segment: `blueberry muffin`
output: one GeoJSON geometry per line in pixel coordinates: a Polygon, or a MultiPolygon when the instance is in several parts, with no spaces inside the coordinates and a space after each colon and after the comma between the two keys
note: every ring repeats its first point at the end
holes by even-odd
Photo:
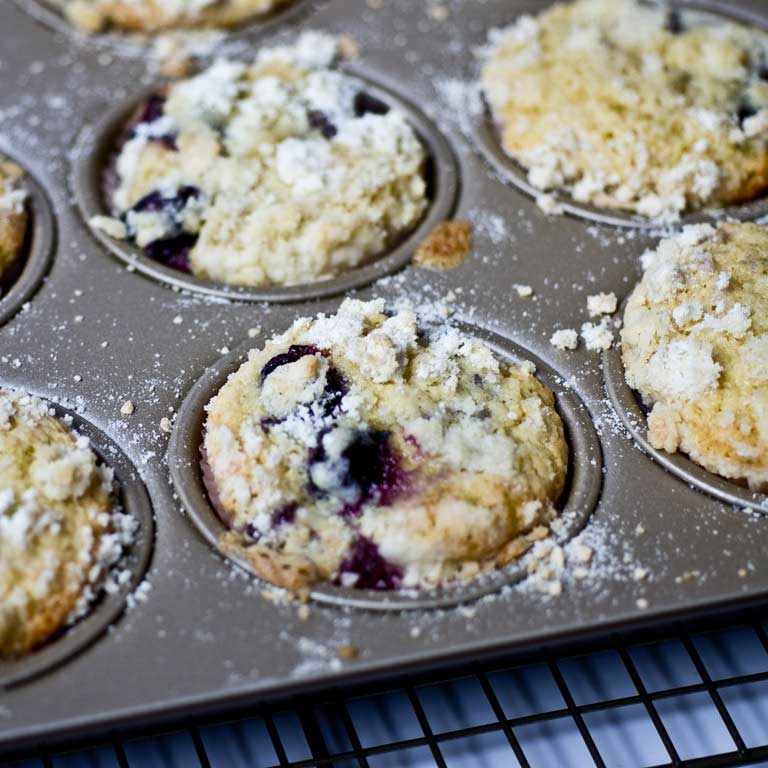
{"type": "Polygon", "coordinates": [[[637,0],[578,0],[570,4],[558,3],[538,16],[522,16],[508,28],[492,31],[482,78],[483,91],[498,128],[504,150],[527,170],[529,183],[543,191],[564,189],[577,201],[669,220],[688,210],[744,203],[763,193],[768,185],[768,34],[694,10],[669,10],[637,0]]]}
{"type": "Polygon", "coordinates": [[[332,68],[339,55],[340,39],[312,32],[303,34],[294,45],[262,50],[252,65],[220,59],[202,74],[171,86],[166,93],[149,99],[118,156],[115,164],[116,184],[111,195],[114,218],[92,222],[109,233],[133,241],[154,259],[203,278],[236,285],[288,285],[323,280],[360,265],[378,255],[417,224],[426,209],[425,150],[403,114],[370,95],[357,80],[332,68]]]}
{"type": "Polygon", "coordinates": [[[52,414],[48,406],[39,399],[16,391],[0,390],[0,658],[22,655],[48,640],[84,611],[93,596],[98,582],[119,554],[127,531],[124,524],[117,526],[118,516],[112,513],[111,472],[99,465],[87,439],[76,434],[52,414]]]}
{"type": "Polygon", "coordinates": [[[21,188],[21,181],[24,175],[22,170],[15,164],[0,157],[0,289],[10,273],[17,264],[23,249],[27,227],[27,213],[25,207],[26,192],[21,188]]]}
{"type": "Polygon", "coordinates": [[[207,406],[204,442],[204,475],[212,502],[230,530],[223,538],[224,547],[246,558],[260,576],[279,586],[298,591],[317,581],[330,581],[348,588],[386,590],[442,585],[505,565],[526,550],[525,534],[553,520],[566,477],[568,450],[552,393],[533,376],[532,368],[501,362],[487,345],[443,321],[436,325],[419,320],[412,307],[388,314],[382,299],[366,302],[347,298],[335,315],[298,319],[289,330],[254,350],[207,406]]]}
{"type": "Polygon", "coordinates": [[[60,9],[71,23],[85,32],[93,33],[111,29],[140,33],[150,33],[181,28],[210,27],[214,28],[234,26],[252,17],[263,15],[289,2],[289,0],[48,0],[51,4],[60,9]]]}
{"type": "Polygon", "coordinates": [[[751,488],[766,490],[768,483],[768,229],[753,223],[686,227],[679,236],[662,241],[656,250],[643,255],[644,275],[627,302],[621,341],[627,381],[651,409],[648,421],[648,437],[654,447],[669,452],[682,451],[711,472],[736,480],[746,480],[751,488]]]}

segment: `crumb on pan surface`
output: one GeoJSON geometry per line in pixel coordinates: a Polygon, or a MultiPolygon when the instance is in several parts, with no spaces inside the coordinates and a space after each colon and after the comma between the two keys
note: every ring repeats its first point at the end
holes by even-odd
{"type": "Polygon", "coordinates": [[[0,155],[0,287],[4,278],[15,265],[20,257],[24,244],[28,222],[28,218],[25,207],[26,192],[21,188],[20,183],[24,175],[23,170],[13,162],[6,160],[0,155]]]}
{"type": "Polygon", "coordinates": [[[177,28],[210,27],[232,27],[252,17],[263,15],[287,4],[290,0],[46,0],[52,5],[61,10],[71,23],[87,33],[95,33],[110,29],[140,33],[150,33],[177,28]]]}
{"type": "Polygon", "coordinates": [[[656,249],[643,255],[644,275],[626,303],[621,341],[627,382],[652,409],[647,422],[650,444],[668,452],[682,451],[706,469],[728,478],[747,481],[753,489],[766,489],[768,480],[768,229],[755,223],[687,226],[680,235],[662,241],[656,249]]]}
{"type": "Polygon", "coordinates": [[[259,576],[294,591],[323,580],[352,588],[390,589],[442,585],[504,565],[523,554],[542,529],[557,516],[555,505],[564,488],[569,453],[552,393],[533,376],[532,367],[502,362],[485,343],[446,323],[423,323],[410,306],[388,314],[383,299],[366,302],[347,298],[335,315],[298,319],[290,329],[255,350],[206,407],[203,471],[212,501],[230,530],[224,537],[224,547],[248,560],[259,576]]]}
{"type": "Polygon", "coordinates": [[[426,239],[418,247],[414,256],[414,263],[419,265],[436,269],[451,269],[457,267],[470,255],[472,247],[472,226],[469,222],[457,221],[446,221],[437,225],[426,239]]]}
{"type": "Polygon", "coordinates": [[[378,257],[420,221],[428,205],[425,173],[426,151],[404,114],[367,92],[363,83],[335,69],[343,39],[318,32],[305,32],[291,45],[262,49],[251,64],[220,58],[200,75],[171,84],[167,92],[150,97],[114,164],[118,183],[111,194],[113,219],[98,217],[91,223],[111,235],[128,238],[157,261],[214,281],[240,285],[291,285],[328,279],[378,257]]]}
{"type": "Polygon", "coordinates": [[[99,465],[87,438],[77,434],[53,414],[49,406],[38,398],[13,390],[0,390],[0,658],[22,655],[36,648],[85,613],[110,567],[117,561],[134,532],[133,519],[115,510],[111,495],[112,471],[99,465]]]}
{"type": "Polygon", "coordinates": [[[581,0],[556,4],[538,16],[523,15],[507,28],[491,31],[482,77],[482,88],[498,128],[503,149],[526,168],[530,184],[543,191],[565,189],[576,201],[668,220],[687,210],[749,202],[768,187],[768,39],[766,32],[691,10],[668,10],[629,0],[581,0]]]}

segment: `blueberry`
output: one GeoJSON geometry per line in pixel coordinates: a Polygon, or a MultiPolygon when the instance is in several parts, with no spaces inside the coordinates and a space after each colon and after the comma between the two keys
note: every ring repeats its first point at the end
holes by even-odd
{"type": "Polygon", "coordinates": [[[261,383],[263,384],[267,377],[279,367],[296,362],[305,356],[318,354],[321,351],[313,345],[291,345],[287,352],[276,355],[266,362],[261,371],[261,383]]]}
{"type": "Polygon", "coordinates": [[[337,134],[338,130],[327,115],[323,111],[313,109],[308,111],[308,117],[310,126],[320,130],[324,138],[331,139],[337,134]]]}
{"type": "Polygon", "coordinates": [[[172,214],[177,214],[185,207],[190,200],[199,196],[201,192],[198,188],[190,185],[186,185],[179,188],[175,194],[170,196],[165,196],[156,190],[147,194],[134,204],[132,208],[135,212],[166,212],[172,214]]]}
{"type": "Polygon", "coordinates": [[[360,91],[355,95],[353,104],[356,117],[361,117],[367,114],[385,115],[390,111],[390,107],[386,103],[364,91],[360,91]]]}
{"type": "Polygon", "coordinates": [[[166,97],[159,94],[154,94],[147,99],[139,116],[136,123],[151,123],[163,116],[166,97]]]}
{"type": "Polygon", "coordinates": [[[738,108],[737,115],[738,122],[740,127],[743,127],[744,122],[749,118],[757,114],[757,109],[751,104],[747,102],[743,102],[738,108]]]}
{"type": "Polygon", "coordinates": [[[323,411],[325,415],[329,416],[341,406],[342,401],[348,390],[347,384],[341,373],[335,367],[331,366],[327,369],[326,378],[326,385],[324,390],[322,399],[323,411]]]}
{"type": "Polygon", "coordinates": [[[674,35],[682,34],[686,29],[679,11],[674,9],[670,9],[667,14],[664,29],[674,35]]]}
{"type": "Polygon", "coordinates": [[[361,589],[386,590],[398,589],[402,583],[403,573],[401,568],[383,558],[376,544],[368,538],[361,536],[351,545],[347,555],[340,565],[337,583],[341,582],[342,574],[353,574],[358,577],[354,587],[361,589]]]}
{"type": "MultiPolygon", "coordinates": [[[[345,464],[344,474],[339,480],[339,490],[348,498],[353,497],[354,501],[345,503],[337,513],[343,518],[357,517],[361,514],[363,505],[372,500],[379,505],[389,506],[407,489],[407,476],[402,468],[400,459],[392,448],[389,431],[359,430],[341,454],[345,464]]],[[[323,444],[324,433],[320,433],[316,447],[310,450],[308,460],[310,467],[314,464],[326,460],[326,453],[323,444]]],[[[310,478],[310,491],[316,496],[324,496],[324,491],[316,486],[310,478]]]]}
{"type": "Polygon", "coordinates": [[[294,522],[296,516],[296,512],[298,508],[298,504],[293,501],[274,511],[272,517],[272,523],[273,527],[278,527],[284,524],[289,524],[294,522]]]}
{"type": "Polygon", "coordinates": [[[189,254],[199,237],[195,234],[182,232],[182,233],[169,237],[155,240],[146,245],[144,249],[148,256],[154,260],[180,271],[188,273],[191,271],[189,263],[189,254]]]}

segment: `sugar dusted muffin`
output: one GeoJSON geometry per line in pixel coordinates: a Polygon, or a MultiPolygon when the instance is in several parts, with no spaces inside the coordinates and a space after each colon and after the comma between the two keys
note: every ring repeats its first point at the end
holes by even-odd
{"type": "Polygon", "coordinates": [[[527,550],[530,531],[539,531],[557,515],[555,505],[564,487],[569,454],[552,393],[535,378],[530,367],[509,364],[498,359],[487,345],[445,322],[434,325],[419,319],[411,308],[386,313],[384,302],[346,299],[335,315],[298,319],[289,330],[256,349],[207,406],[204,443],[204,474],[212,502],[231,531],[224,536],[224,547],[248,559],[257,573],[277,585],[297,591],[319,581],[331,581],[346,587],[383,590],[441,585],[503,566],[527,550]]]}
{"type": "Polygon", "coordinates": [[[506,152],[526,168],[530,184],[543,191],[565,189],[576,201],[671,220],[684,211],[747,202],[764,193],[768,184],[768,35],[762,31],[691,10],[671,10],[633,0],[579,0],[554,5],[538,16],[522,16],[508,28],[492,32],[481,83],[506,152]]]}
{"type": "Polygon", "coordinates": [[[47,0],[54,6],[61,9],[72,24],[86,32],[92,33],[110,29],[142,33],[152,33],[172,29],[202,27],[228,27],[236,25],[252,17],[262,16],[286,4],[290,0],[47,0]]]}
{"type": "Polygon", "coordinates": [[[132,532],[131,518],[113,510],[111,471],[99,465],[86,437],[76,434],[54,415],[43,401],[18,391],[0,389],[0,658],[25,654],[50,639],[86,610],[107,570],[119,557],[132,532]]]}
{"type": "Polygon", "coordinates": [[[622,348],[627,381],[652,408],[648,420],[649,440],[654,447],[670,452],[683,451],[706,469],[730,479],[746,480],[753,489],[768,488],[768,228],[746,224],[722,224],[716,230],[708,225],[686,227],[679,236],[662,241],[656,250],[643,255],[644,275],[627,302],[622,333],[622,348]]]}
{"type": "Polygon", "coordinates": [[[20,187],[24,172],[15,163],[5,160],[0,155],[0,290],[4,280],[17,264],[23,250],[28,220],[25,204],[26,192],[20,187]]]}
{"type": "Polygon", "coordinates": [[[98,217],[93,223],[112,235],[135,241],[153,259],[204,278],[235,285],[287,285],[324,280],[373,259],[418,223],[427,207],[424,148],[402,113],[366,93],[359,81],[333,69],[339,54],[340,39],[319,33],[304,33],[294,45],[261,50],[252,65],[220,59],[199,76],[178,82],[146,103],[116,161],[117,185],[112,194],[113,219],[98,217]]]}

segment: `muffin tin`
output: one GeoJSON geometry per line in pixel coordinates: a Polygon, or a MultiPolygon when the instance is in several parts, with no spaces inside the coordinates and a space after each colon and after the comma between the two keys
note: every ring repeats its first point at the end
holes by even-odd
{"type": "MultiPolygon", "coordinates": [[[[117,240],[98,230],[92,232],[116,257],[145,274],[172,285],[214,296],[244,301],[289,302],[336,295],[372,282],[404,267],[410,260],[416,247],[438,223],[450,218],[457,196],[458,170],[450,146],[434,125],[420,110],[391,91],[355,73],[354,64],[343,69],[357,80],[362,90],[406,115],[428,153],[427,171],[429,208],[417,227],[399,240],[379,258],[331,279],[300,285],[255,287],[228,285],[186,274],[149,258],[141,249],[129,242],[117,240]]],[[[152,89],[139,99],[118,107],[94,127],[87,126],[78,138],[70,183],[85,221],[93,216],[110,214],[105,198],[104,169],[119,148],[118,139],[139,105],[153,93],[152,89]]]]}
{"type": "MultiPolygon", "coordinates": [[[[405,265],[418,236],[370,267],[324,285],[249,294],[167,273],[91,231],[84,217],[101,206],[97,163],[119,121],[157,82],[144,57],[39,21],[14,3],[0,3],[0,29],[14,29],[3,41],[0,99],[2,149],[29,171],[32,235],[23,273],[0,304],[0,385],[17,386],[76,407],[110,463],[118,462],[147,489],[155,519],[154,546],[141,599],[88,619],[0,679],[0,753],[103,729],[292,695],[297,692],[410,669],[570,642],[579,638],[764,600],[768,595],[766,500],[667,455],[645,454],[642,410],[623,382],[619,355],[559,351],[548,343],[553,331],[586,322],[586,296],[606,290],[624,299],[639,276],[639,255],[657,241],[648,227],[607,226],[575,216],[547,217],[485,159],[495,137],[478,138],[468,85],[479,69],[473,54],[491,28],[547,6],[545,0],[424,0],[299,0],[299,10],[239,29],[224,46],[245,58],[266,40],[288,41],[305,28],[323,29],[355,38],[361,52],[349,71],[407,110],[436,160],[431,223],[447,215],[474,223],[474,254],[460,267],[444,273],[405,265]],[[464,593],[397,598],[322,590],[305,608],[281,601],[257,579],[224,559],[213,544],[218,526],[202,493],[197,459],[204,401],[249,348],[302,315],[334,310],[343,293],[365,298],[411,296],[417,305],[442,300],[470,330],[488,339],[504,357],[532,360],[557,395],[573,454],[563,541],[577,533],[593,552],[579,579],[569,564],[562,577],[562,593],[544,593],[515,567],[488,586],[472,583],[464,593]],[[514,285],[531,285],[533,297],[520,297],[514,285]],[[120,411],[130,399],[133,413],[120,411]]],[[[761,0],[741,0],[716,8],[768,24],[761,0]]]]}

